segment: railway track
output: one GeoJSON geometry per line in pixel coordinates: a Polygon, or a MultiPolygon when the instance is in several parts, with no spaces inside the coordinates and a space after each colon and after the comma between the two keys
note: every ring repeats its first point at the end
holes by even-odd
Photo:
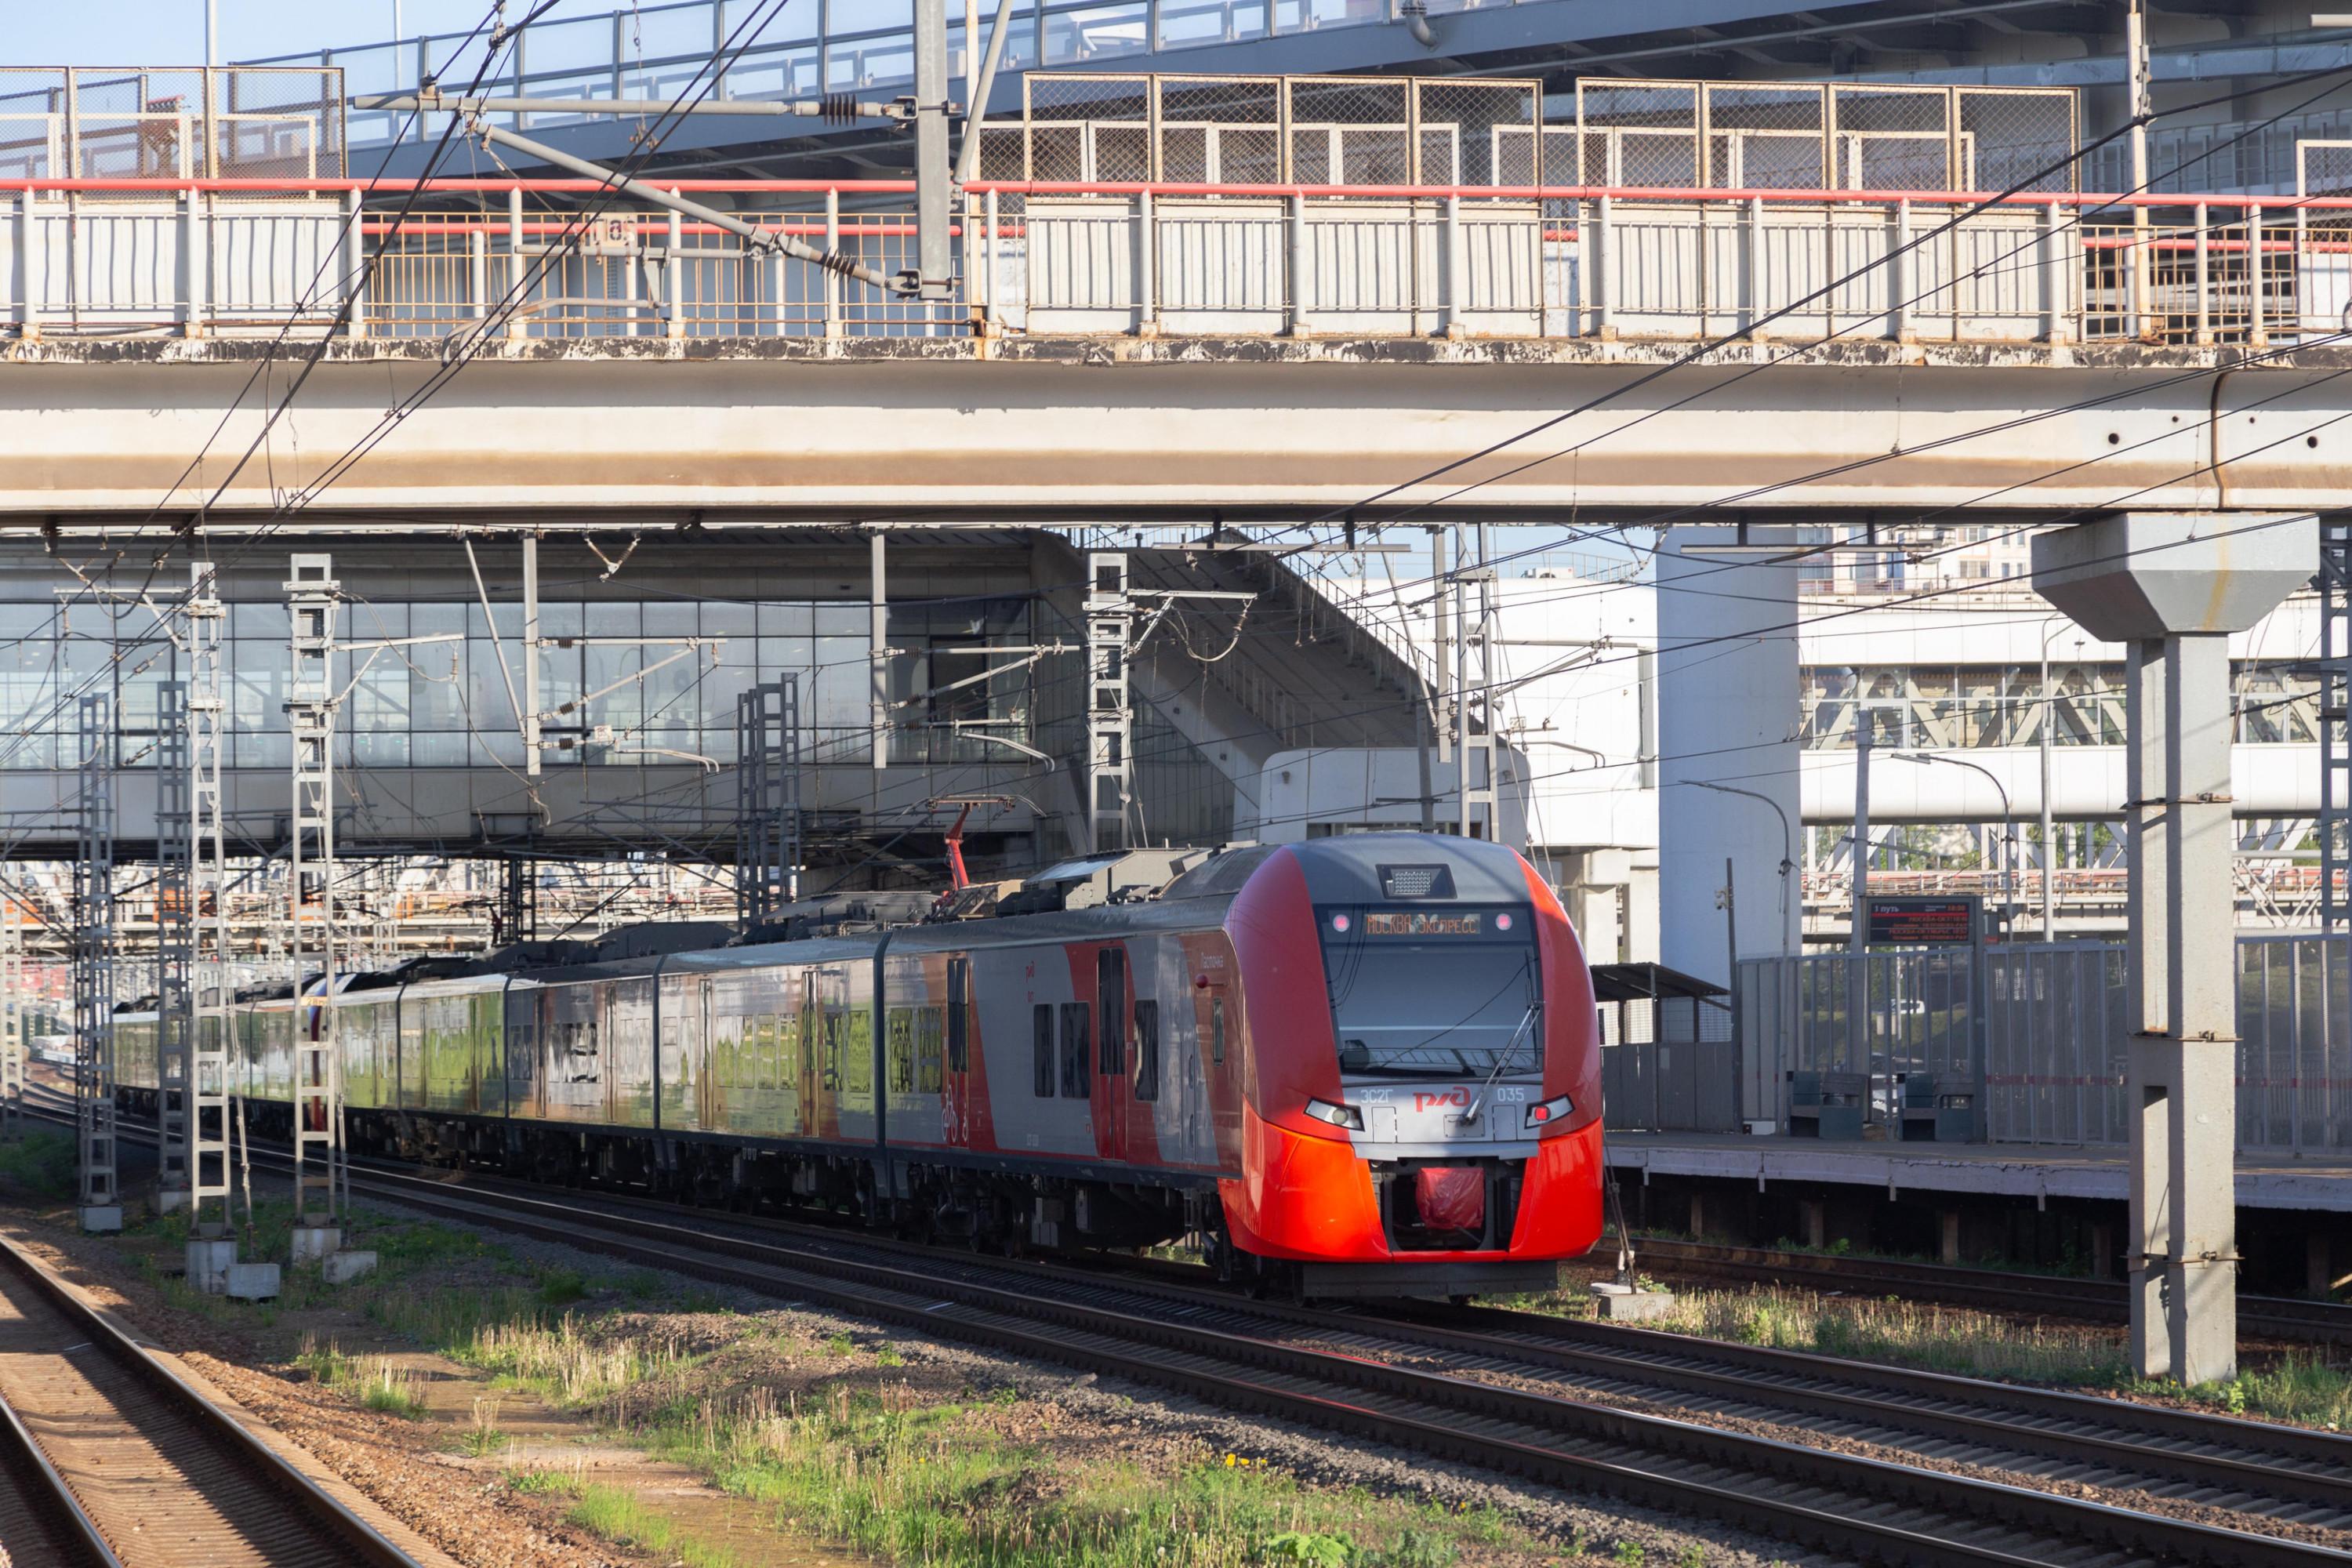
{"type": "Polygon", "coordinates": [[[4,1237],[0,1237],[0,1543],[16,1564],[58,1564],[86,1568],[415,1568],[415,1562],[315,1485],[141,1342],[4,1237]]]}
{"type": "Polygon", "coordinates": [[[1769,1352],[1755,1362],[1669,1336],[1477,1312],[1402,1319],[1239,1300],[1223,1292],[822,1233],[785,1235],[779,1226],[622,1200],[562,1198],[369,1171],[352,1175],[356,1189],[449,1221],[501,1228],[700,1278],[1174,1389],[1208,1400],[1678,1513],[1696,1512],[1839,1554],[1901,1563],[2126,1565],[2201,1563],[2263,1568],[2352,1562],[2352,1556],[2296,1533],[2352,1531],[2352,1441],[2326,1435],[2029,1390],[1769,1352]],[[2125,1507],[2073,1495],[2090,1489],[2141,1494],[2152,1506],[2125,1507]],[[1901,1448],[1909,1463],[1826,1445],[1901,1448]],[[2042,1483],[1983,1479],[1993,1469],[2042,1483]]]}
{"type": "Polygon", "coordinates": [[[686,1211],[647,1197],[574,1194],[476,1175],[464,1184],[372,1167],[353,1173],[360,1191],[455,1223],[503,1228],[707,1279],[1181,1390],[1206,1399],[1681,1513],[1695,1512],[1841,1554],[1902,1563],[2244,1564],[2352,1563],[2334,1544],[2352,1537],[2352,1438],[2216,1415],[1492,1309],[1345,1311],[1243,1300],[1161,1270],[1143,1279],[1058,1264],[1012,1262],[775,1220],[686,1211]]]}
{"type": "MultiPolygon", "coordinates": [[[[1660,1272],[1715,1279],[1799,1285],[1816,1289],[1906,1298],[2006,1312],[2076,1317],[2095,1321],[2119,1322],[2128,1320],[2127,1287],[2120,1281],[2016,1273],[1945,1265],[1645,1237],[1637,1241],[1638,1255],[1660,1272]]],[[[2239,1329],[2244,1336],[2352,1346],[2352,1305],[2240,1293],[2239,1329]]]]}

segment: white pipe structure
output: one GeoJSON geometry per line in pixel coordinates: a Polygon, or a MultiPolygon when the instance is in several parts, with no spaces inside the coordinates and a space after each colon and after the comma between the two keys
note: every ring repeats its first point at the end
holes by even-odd
{"type": "Polygon", "coordinates": [[[981,130],[987,111],[987,104],[1012,27],[1013,0],[1000,0],[977,84],[971,89],[962,141],[954,167],[954,183],[960,186],[971,181],[977,170],[981,130]]]}
{"type": "MultiPolygon", "coordinates": [[[[2046,802],[2053,821],[2120,820],[2126,813],[2126,748],[2117,746],[2065,746],[2055,748],[2050,788],[2045,798],[2039,773],[2039,748],[2024,746],[1948,751],[1914,746],[1906,752],[1936,761],[1966,762],[1968,768],[1873,769],[1869,788],[1873,824],[1958,824],[2007,820],[2006,798],[2022,814],[2039,814],[2046,802]]],[[[2313,816],[2318,810],[2318,751],[2310,743],[2246,743],[2230,747],[2233,814],[2240,818],[2313,816]]],[[[1850,822],[1855,778],[1853,752],[1813,751],[1801,753],[1801,819],[1810,826],[1850,822]]]]}
{"type": "Polygon", "coordinates": [[[608,183],[614,190],[718,227],[763,249],[772,250],[892,292],[903,292],[898,281],[844,257],[821,251],[788,236],[748,223],[739,217],[516,133],[476,117],[470,123],[478,133],[534,159],[584,177],[608,183]]]}
{"type": "Polygon", "coordinates": [[[709,100],[689,105],[664,100],[519,96],[452,97],[429,89],[416,94],[355,95],[351,107],[361,110],[402,111],[420,108],[474,115],[483,113],[558,113],[629,117],[684,114],[735,117],[842,120],[849,118],[904,121],[912,118],[903,106],[894,102],[829,98],[793,100],[709,100]]]}

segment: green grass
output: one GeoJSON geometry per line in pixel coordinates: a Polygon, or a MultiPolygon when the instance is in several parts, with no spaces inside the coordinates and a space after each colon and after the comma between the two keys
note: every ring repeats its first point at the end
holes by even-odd
{"type": "MultiPolygon", "coordinates": [[[[2266,1418],[2338,1430],[2352,1428],[2352,1369],[2327,1363],[2309,1354],[2291,1353],[2262,1368],[2243,1371],[2228,1382],[2200,1385],[2189,1392],[2192,1398],[2230,1414],[2266,1418]]],[[[2171,1384],[2142,1384],[2150,1391],[2179,1392],[2171,1384]]]]}
{"type": "Polygon", "coordinates": [[[422,1393],[422,1381],[384,1356],[352,1357],[344,1355],[333,1343],[321,1347],[308,1338],[296,1358],[296,1364],[307,1370],[316,1382],[342,1393],[368,1409],[415,1420],[429,1413],[422,1393]]]}
{"type": "Polygon", "coordinates": [[[0,1184],[35,1198],[60,1201],[71,1197],[77,1190],[78,1143],[74,1134],[40,1128],[27,1128],[16,1142],[0,1142],[0,1184]]]}
{"type": "Polygon", "coordinates": [[[574,1490],[575,1500],[567,1517],[571,1521],[611,1542],[649,1552],[689,1568],[737,1568],[740,1560],[728,1549],[702,1541],[662,1514],[646,1507],[630,1490],[603,1483],[587,1483],[574,1490]]]}
{"type": "MultiPolygon", "coordinates": [[[[2112,1332],[2060,1323],[2032,1323],[1970,1310],[1893,1299],[1832,1297],[1800,1289],[1776,1287],[1729,1290],[1689,1290],[1678,1294],[1671,1315],[1650,1325],[1670,1331],[1734,1342],[1814,1352],[1962,1374],[2113,1387],[2127,1373],[2124,1347],[2112,1332]]],[[[1555,1300],[1559,1305],[1587,1310],[1584,1303],[1555,1300]]]]}
{"type": "Polygon", "coordinates": [[[832,1399],[808,1406],[782,1406],[763,1389],[727,1405],[705,1400],[688,1417],[639,1434],[654,1451],[699,1469],[727,1490],[769,1506],[780,1528],[819,1535],[890,1560],[940,1568],[1234,1568],[1265,1563],[1309,1564],[1314,1568],[1452,1568],[1466,1543],[1508,1540],[1514,1530],[1505,1515],[1396,1500],[1361,1490],[1306,1488],[1265,1463],[1233,1454],[1167,1475],[1111,1459],[1080,1464],[1003,1438],[955,1405],[910,1406],[883,1390],[856,1394],[836,1384],[832,1399]]]}

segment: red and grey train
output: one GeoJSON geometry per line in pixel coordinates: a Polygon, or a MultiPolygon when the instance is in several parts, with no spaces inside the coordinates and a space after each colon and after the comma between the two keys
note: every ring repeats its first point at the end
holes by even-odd
{"type": "MultiPolygon", "coordinates": [[[[882,1225],[1014,1250],[1141,1246],[1197,1233],[1225,1277],[1317,1295],[1456,1295],[1538,1285],[1595,1243],[1601,1226],[1599,1066],[1591,982],[1575,932],[1544,880],[1509,847],[1441,837],[1381,833],[1213,852],[1164,885],[1079,909],[1031,892],[1004,901],[1044,910],[549,966],[528,954],[349,981],[333,1007],[351,1137],[357,1147],[557,1179],[626,1184],[721,1202],[828,1209],[882,1225]]],[[[239,1000],[231,1072],[259,1121],[288,1125],[294,1029],[318,1027],[319,1006],[283,995],[239,1000]]],[[[117,1017],[118,1075],[135,1109],[151,1109],[156,1076],[152,1015],[117,1017]]],[[[1032,880],[1038,890],[1117,880],[1113,862],[1078,862],[1032,880]]]]}

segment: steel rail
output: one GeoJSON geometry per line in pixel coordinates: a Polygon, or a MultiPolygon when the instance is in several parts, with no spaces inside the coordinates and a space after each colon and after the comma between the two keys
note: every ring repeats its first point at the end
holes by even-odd
{"type": "Polygon", "coordinates": [[[0,1513],[0,1549],[10,1561],[58,1563],[60,1568],[125,1568],[74,1492],[14,1406],[0,1397],[0,1468],[15,1484],[14,1502],[23,1512],[22,1525],[48,1538],[36,1542],[22,1541],[5,1515],[0,1513]],[[53,1556],[37,1557],[28,1549],[37,1544],[53,1556]]]}
{"type": "Polygon", "coordinates": [[[501,1228],[722,1283],[726,1282],[1181,1389],[1205,1398],[1434,1452],[1561,1485],[1604,1489],[1654,1507],[1703,1511],[1745,1528],[1898,1562],[1961,1564],[2117,1562],[2207,1562],[2258,1567],[2352,1563],[2352,1555],[2274,1536],[2155,1516],[2051,1492],[1861,1457],[1327,1351],[1307,1349],[1152,1310],[1130,1310],[1037,1292],[1033,1279],[1003,1286],[898,1263],[858,1259],[856,1244],[787,1245],[584,1206],[370,1171],[353,1178],[359,1190],[438,1217],[501,1228]]]}
{"type": "MultiPolygon", "coordinates": [[[[2126,1321],[2128,1307],[2126,1287],[2119,1281],[2046,1276],[1903,1260],[1850,1257],[1646,1237],[1637,1243],[1640,1255],[1667,1272],[1834,1289],[1864,1289],[1869,1292],[2003,1311],[2079,1317],[2100,1321],[2126,1321]]],[[[2352,1345],[2352,1306],[2241,1293],[2238,1320],[2242,1335],[2352,1345]]]]}
{"type": "MultiPolygon", "coordinates": [[[[1836,1424],[1844,1434],[1879,1447],[1903,1447],[1906,1433],[1975,1444],[1996,1451],[1971,1463],[2035,1475],[2003,1455],[2042,1456],[2071,1468],[2044,1479],[2081,1479],[2080,1465],[2107,1466],[2116,1473],[2091,1483],[2111,1489],[2138,1489],[2150,1479],[2220,1489],[2227,1495],[2181,1499],[2202,1506],[2340,1530],[2352,1505],[2352,1438],[2302,1428],[1809,1354],[1485,1308],[1349,1312],[1244,1300],[1202,1283],[1200,1269],[1176,1264],[1110,1275],[1061,1262],[978,1260],[971,1254],[761,1215],[749,1224],[787,1241],[772,1246],[680,1224],[677,1205],[639,1194],[595,1194],[592,1208],[578,1195],[506,1177],[462,1190],[385,1161],[367,1173],[391,1200],[468,1223],[513,1224],[469,1205],[493,1205],[574,1216],[535,1234],[580,1244],[583,1229],[619,1230],[666,1247],[684,1244],[776,1268],[881,1253],[979,1278],[972,1289],[1003,1290],[989,1279],[1010,1274],[1026,1314],[1043,1311],[1034,1283],[1052,1283],[1097,1299],[1149,1292],[1150,1303],[1125,1302],[1124,1314],[1160,1324],[1171,1308],[1195,1330],[1220,1329],[1271,1353],[1296,1350],[1266,1339],[1265,1319],[1360,1343],[1369,1354],[1412,1344],[1443,1352],[1480,1371],[1563,1372],[1649,1399],[1662,1389],[1728,1402],[1731,1415],[1785,1423],[1788,1413],[1836,1424]],[[2315,1520],[2315,1506],[2339,1517],[2315,1520]]],[[[895,1266],[883,1284],[904,1289],[911,1276],[895,1266]]],[[[1580,1412],[1597,1408],[1571,1397],[1553,1405],[1580,1412]]],[[[669,1256],[640,1259],[694,1272],[669,1256]]],[[[845,1310],[858,1310],[862,1296],[837,1298],[845,1310]]],[[[1496,1391],[1496,1384],[1454,1380],[1473,1389],[1496,1391]]],[[[923,1321],[934,1321],[939,1301],[924,1305],[923,1321]]],[[[942,1283],[936,1272],[919,1276],[933,1290],[942,1283]]]]}
{"type": "MultiPolygon", "coordinates": [[[[1329,1335],[1378,1335],[1463,1357],[1659,1388],[1835,1420],[1864,1419],[1915,1434],[1980,1444],[2065,1462],[2097,1461],[2153,1478],[2231,1490],[2291,1507],[2315,1506],[2352,1513],[2352,1435],[1775,1348],[1726,1343],[1655,1331],[1485,1307],[1379,1308],[1345,1311],[1241,1299],[1210,1284],[1197,1266],[1169,1264],[1133,1269],[1121,1258],[1118,1283],[1170,1295],[1203,1312],[1244,1310],[1329,1335]]],[[[1103,1269],[1031,1258],[990,1265],[1095,1287],[1107,1283],[1103,1269]]],[[[859,1234],[857,1247],[969,1265],[971,1254],[859,1234]]],[[[735,1216],[732,1223],[791,1236],[839,1236],[841,1232],[786,1216],[735,1216]]],[[[637,1194],[597,1193],[598,1203],[675,1216],[677,1205],[637,1194]]],[[[556,1191],[512,1178],[497,1178],[499,1187],[530,1194],[556,1191]]],[[[417,1179],[387,1162],[375,1167],[396,1179],[417,1179]]]]}
{"type": "MultiPolygon", "coordinates": [[[[129,1373],[132,1381],[200,1433],[206,1447],[248,1480],[257,1495],[254,1518],[284,1519],[293,1515],[316,1542],[320,1562],[364,1564],[369,1568],[419,1568],[415,1559],[386,1539],[156,1354],[157,1346],[125,1329],[24,1250],[15,1238],[0,1233],[0,1266],[22,1281],[111,1363],[129,1373]]],[[[98,1530],[77,1499],[76,1512],[95,1536],[98,1530]]],[[[167,1458],[177,1456],[158,1446],[167,1458]]]]}
{"type": "MultiPolygon", "coordinates": [[[[2200,1501],[2252,1514],[2290,1513],[2298,1506],[2352,1511],[2352,1436],[2278,1424],[1774,1348],[1730,1344],[1636,1328],[1488,1308],[1392,1308],[1348,1312],[1263,1301],[1244,1303],[1229,1291],[1207,1285],[1195,1266],[1157,1264],[1124,1268],[1115,1283],[1178,1300],[1192,1311],[1266,1317],[1327,1335],[1378,1337],[1441,1351],[1475,1363],[1508,1363],[1533,1373],[1548,1370],[1630,1387],[1638,1395],[1664,1389],[1758,1409],[1770,1420],[1790,1412],[1821,1420],[1870,1423],[1895,1429],[1895,1447],[1904,1434],[1965,1442],[2066,1463],[2105,1463],[2137,1479],[2147,1477],[2233,1493],[2200,1501]]],[[[1033,1258],[988,1266],[1094,1289],[1109,1283],[1101,1269],[1033,1258]]],[[[970,1267],[971,1254],[858,1234],[855,1247],[970,1267]]],[[[731,1222],[793,1237],[840,1238],[842,1231],[784,1216],[737,1216],[731,1222]]],[[[597,1193],[599,1205],[674,1219],[677,1205],[641,1194],[597,1193]]],[[[577,1202],[576,1195],[520,1179],[498,1177],[491,1191],[577,1202]]],[[[442,1185],[391,1161],[369,1162],[389,1181],[442,1185]]]]}

